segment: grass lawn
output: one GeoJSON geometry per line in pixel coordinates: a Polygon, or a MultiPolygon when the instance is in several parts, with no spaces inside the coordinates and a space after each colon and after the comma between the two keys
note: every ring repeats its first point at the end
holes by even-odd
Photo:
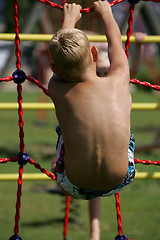
{"type": "MultiPolygon", "coordinates": [[[[51,181],[24,181],[23,188],[19,235],[25,240],[33,239],[42,240],[62,239],[63,231],[64,203],[64,197],[59,195],[46,193],[44,190],[56,187],[56,183],[51,181]]],[[[121,192],[120,197],[121,201],[122,219],[124,233],[128,238],[138,240],[146,239],[159,240],[160,232],[158,225],[160,218],[160,181],[156,180],[135,180],[131,185],[121,192]]],[[[30,157],[50,171],[51,165],[50,160],[55,154],[56,136],[54,129],[57,123],[54,112],[51,111],[47,112],[46,124],[44,126],[37,124],[39,112],[27,110],[24,113],[25,150],[30,157]]],[[[8,240],[13,233],[17,184],[18,183],[9,181],[0,183],[0,240],[8,240]]],[[[0,131],[1,135],[0,142],[0,158],[7,157],[7,158],[17,156],[19,149],[19,141],[18,116],[17,112],[12,110],[8,111],[2,110],[0,116],[0,131]]],[[[132,111],[131,118],[132,131],[134,133],[137,145],[148,144],[154,140],[160,123],[160,111],[132,111]]],[[[79,224],[73,222],[69,226],[68,239],[73,240],[89,239],[89,225],[87,201],[74,200],[71,204],[72,210],[70,214],[72,218],[78,219],[79,224]]],[[[118,234],[116,217],[115,200],[114,196],[102,199],[101,212],[101,239],[110,239],[114,240],[115,236],[118,234]]],[[[139,86],[138,90],[132,93],[133,102],[158,102],[158,96],[152,91],[145,91],[139,86]]],[[[135,157],[141,159],[160,160],[160,150],[156,149],[143,152],[135,152],[135,157]]],[[[18,163],[0,164],[0,173],[17,173],[18,169],[18,163]]],[[[6,92],[0,91],[0,102],[16,102],[17,97],[17,93],[13,92],[6,92]]],[[[24,102],[37,102],[37,91],[32,92],[23,92],[24,102]]],[[[151,172],[160,170],[158,166],[146,166],[138,164],[136,167],[138,171],[146,171],[151,172]]],[[[39,171],[29,164],[24,167],[24,173],[33,172],[38,173],[39,171]]]]}

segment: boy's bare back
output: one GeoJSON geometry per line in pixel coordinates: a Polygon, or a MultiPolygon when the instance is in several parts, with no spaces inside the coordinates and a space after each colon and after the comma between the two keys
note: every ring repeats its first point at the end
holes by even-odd
{"type": "Polygon", "coordinates": [[[81,76],[74,81],[60,76],[54,75],[49,84],[49,92],[55,105],[57,117],[59,122],[63,138],[65,149],[64,161],[66,174],[69,180],[75,185],[82,188],[100,191],[107,191],[117,186],[122,181],[126,174],[128,166],[128,149],[130,134],[130,122],[131,100],[129,89],[129,69],[127,60],[125,54],[119,41],[119,32],[115,25],[115,21],[108,23],[108,18],[113,18],[109,8],[106,7],[108,16],[106,17],[102,11],[104,4],[98,1],[94,5],[95,10],[100,14],[106,28],[106,34],[108,39],[109,49],[109,57],[111,65],[108,75],[105,77],[98,77],[96,74],[96,58],[93,52],[93,60],[89,70],[85,70],[81,76]],[[110,46],[111,42],[114,47],[110,46]],[[108,32],[111,32],[109,36],[108,32]]]}

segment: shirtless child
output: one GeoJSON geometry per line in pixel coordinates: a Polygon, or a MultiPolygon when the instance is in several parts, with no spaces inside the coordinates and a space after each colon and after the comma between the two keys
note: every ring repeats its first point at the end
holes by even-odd
{"type": "Polygon", "coordinates": [[[67,194],[72,195],[76,198],[89,199],[100,196],[109,196],[116,193],[132,181],[135,174],[133,153],[135,144],[133,135],[130,131],[130,124],[131,100],[129,89],[130,72],[127,58],[122,47],[121,36],[119,29],[114,19],[109,3],[106,1],[96,1],[93,5],[95,13],[99,15],[103,22],[108,42],[108,52],[110,64],[108,75],[104,77],[98,77],[96,74],[96,63],[98,59],[98,51],[96,47],[90,47],[90,43],[85,34],[81,31],[75,28],[77,21],[81,18],[80,5],[72,4],[64,4],[64,20],[62,29],[55,34],[51,40],[50,47],[53,62],[52,69],[55,74],[51,79],[48,87],[49,93],[55,105],[56,113],[60,127],[58,131],[59,136],[57,148],[57,160],[54,172],[61,187],[67,194]]]}

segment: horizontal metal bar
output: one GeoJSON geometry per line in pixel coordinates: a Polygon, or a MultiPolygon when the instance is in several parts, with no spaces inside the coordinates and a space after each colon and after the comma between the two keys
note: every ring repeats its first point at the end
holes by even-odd
{"type": "MultiPolygon", "coordinates": [[[[22,106],[24,110],[54,110],[55,108],[54,104],[52,103],[22,103],[22,106]]],[[[156,103],[133,103],[132,106],[132,110],[160,110],[160,104],[156,103]]],[[[18,103],[0,103],[0,110],[17,110],[18,108],[18,103]]]]}
{"type": "MultiPolygon", "coordinates": [[[[20,40],[23,41],[50,41],[53,35],[54,34],[19,34],[20,40]]],[[[92,42],[105,42],[106,40],[106,36],[104,35],[87,35],[88,39],[92,42]]],[[[151,36],[146,36],[142,42],[143,43],[152,43],[150,42],[160,43],[160,36],[158,35],[149,35],[151,36]]],[[[0,36],[0,40],[13,41],[15,40],[15,34],[13,33],[1,33],[0,36]]],[[[130,39],[131,42],[136,42],[136,40],[135,36],[131,36],[130,39]]],[[[122,35],[122,42],[125,42],[127,38],[127,36],[126,35],[122,35]]]]}
{"type": "MultiPolygon", "coordinates": [[[[55,108],[53,103],[22,103],[22,106],[24,110],[54,110],[55,108]]],[[[18,103],[0,103],[0,110],[17,110],[18,108],[18,103]]]]}
{"type": "MultiPolygon", "coordinates": [[[[23,180],[32,181],[47,180],[51,180],[51,178],[50,178],[44,174],[42,173],[24,173],[23,176],[23,180]]],[[[138,180],[143,180],[147,179],[158,180],[160,179],[160,172],[155,172],[151,173],[145,172],[137,172],[135,176],[135,179],[138,180]]],[[[0,181],[14,181],[18,179],[18,174],[0,174],[0,181]]]]}
{"type": "Polygon", "coordinates": [[[160,104],[158,103],[132,103],[132,110],[160,110],[160,104]]]}
{"type": "Polygon", "coordinates": [[[135,179],[139,180],[146,179],[152,179],[153,180],[160,179],[160,172],[155,172],[151,173],[145,172],[137,172],[135,176],[135,179]]]}
{"type": "MultiPolygon", "coordinates": [[[[24,173],[23,176],[23,180],[37,180],[35,181],[42,180],[51,180],[51,178],[50,178],[46,175],[42,173],[24,173]]],[[[18,179],[18,174],[0,174],[0,181],[14,181],[18,179]]]]}

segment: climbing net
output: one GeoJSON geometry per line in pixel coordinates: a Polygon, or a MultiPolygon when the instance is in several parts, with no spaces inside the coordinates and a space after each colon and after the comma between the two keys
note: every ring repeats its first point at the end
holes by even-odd
{"type": "MultiPolygon", "coordinates": [[[[19,166],[19,173],[18,182],[17,197],[15,218],[14,235],[8,240],[23,240],[19,235],[19,224],[20,216],[21,198],[22,192],[23,172],[24,166],[28,163],[32,164],[36,168],[53,180],[57,180],[56,179],[55,175],[49,172],[43,168],[30,157],[29,157],[25,151],[24,136],[24,132],[23,127],[24,123],[23,116],[23,109],[22,105],[23,101],[22,92],[22,83],[26,80],[30,81],[37,85],[48,97],[49,95],[47,89],[44,88],[39,81],[38,81],[31,76],[27,76],[23,70],[21,70],[21,58],[20,60],[21,54],[20,47],[19,24],[18,0],[13,0],[14,14],[15,28],[14,26],[15,36],[15,45],[16,65],[16,69],[13,73],[12,76],[8,76],[4,78],[0,78],[0,82],[8,82],[13,81],[17,86],[18,101],[19,131],[19,137],[20,141],[19,148],[20,149],[17,157],[7,158],[1,158],[0,163],[14,162],[18,162],[19,166]]],[[[130,37],[132,32],[133,16],[135,5],[141,0],[127,0],[130,4],[129,13],[127,35],[127,39],[125,43],[125,49],[127,57],[129,57],[130,37]]],[[[123,240],[127,239],[123,232],[122,226],[120,206],[119,193],[115,195],[116,200],[116,204],[118,225],[118,234],[115,238],[115,240],[123,240]]],[[[67,196],[66,203],[66,211],[64,231],[64,238],[66,240],[69,215],[69,210],[70,198],[71,197],[67,196]]],[[[160,85],[153,85],[148,82],[142,82],[136,79],[131,79],[130,82],[134,84],[138,84],[147,87],[149,87],[155,90],[160,91],[160,85]]],[[[36,0],[45,4],[63,11],[63,5],[67,2],[64,0],[62,1],[62,5],[59,5],[48,0],[36,0]]],[[[148,164],[160,165],[160,161],[155,161],[134,159],[135,163],[140,163],[150,165],[148,164]]],[[[89,8],[81,9],[81,13],[89,13],[93,12],[93,8],[91,7],[89,8]]],[[[114,0],[110,3],[111,7],[126,0],[114,0]]],[[[160,0],[151,0],[154,2],[160,2],[160,0]]],[[[142,0],[146,2],[150,0],[148,0],[142,0]]]]}

